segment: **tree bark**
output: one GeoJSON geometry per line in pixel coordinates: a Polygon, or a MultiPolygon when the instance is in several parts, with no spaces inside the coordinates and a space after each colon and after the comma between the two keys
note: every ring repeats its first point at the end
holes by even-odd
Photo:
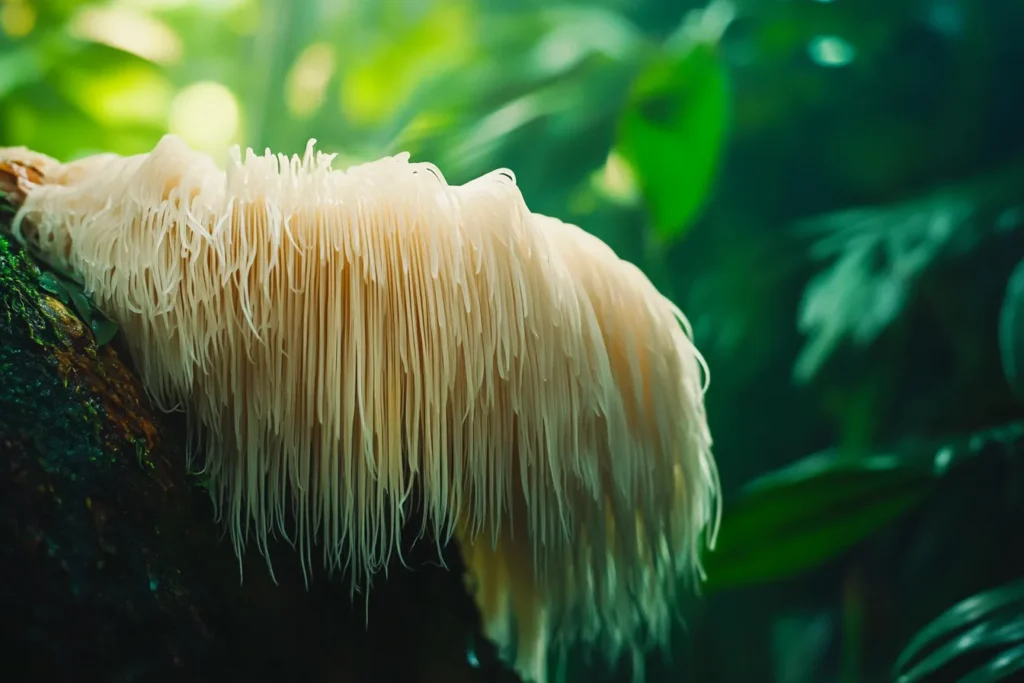
{"type": "Polygon", "coordinates": [[[238,561],[200,481],[185,470],[183,417],[154,411],[117,340],[99,347],[91,330],[48,286],[38,267],[7,233],[20,196],[18,178],[34,173],[31,168],[0,166],[0,617],[6,634],[0,641],[7,681],[217,681],[456,682],[517,680],[497,660],[479,631],[478,614],[465,590],[457,551],[445,549],[447,569],[438,565],[434,542],[422,538],[404,558],[411,570],[397,565],[378,577],[367,594],[350,595],[348,578],[314,570],[307,587],[294,549],[283,543],[271,544],[276,586],[263,558],[254,550],[238,561]]]}

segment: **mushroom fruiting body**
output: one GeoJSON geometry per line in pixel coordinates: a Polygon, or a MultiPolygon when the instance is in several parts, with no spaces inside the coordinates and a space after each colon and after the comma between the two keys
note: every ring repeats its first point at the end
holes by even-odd
{"type": "MultiPolygon", "coordinates": [[[[294,539],[307,566],[319,539],[327,569],[348,567],[353,584],[366,582],[398,548],[414,485],[425,523],[439,543],[456,536],[487,631],[525,677],[543,681],[549,646],[581,641],[597,645],[608,657],[644,650],[667,639],[681,581],[700,570],[700,544],[713,538],[718,519],[719,489],[703,404],[705,370],[683,314],[637,269],[579,227],[529,212],[510,172],[494,172],[461,186],[449,186],[435,167],[399,155],[340,171],[310,144],[303,157],[233,151],[225,171],[169,135],[149,155],[99,155],[66,164],[47,161],[42,183],[28,189],[13,231],[42,258],[80,278],[97,307],[120,324],[143,383],[159,407],[185,407],[214,499],[240,555],[251,532],[262,552],[271,532],[294,539]]],[[[0,160],[30,153],[0,148],[0,160]]]]}

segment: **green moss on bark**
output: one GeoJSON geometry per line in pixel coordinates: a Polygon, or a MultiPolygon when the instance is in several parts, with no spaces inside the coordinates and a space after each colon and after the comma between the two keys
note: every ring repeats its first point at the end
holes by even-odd
{"type": "Polygon", "coordinates": [[[113,465],[126,447],[148,454],[157,428],[138,414],[139,401],[134,383],[112,352],[97,348],[84,324],[53,296],[40,291],[38,269],[21,250],[11,245],[7,238],[0,236],[0,288],[5,292],[0,302],[0,333],[4,342],[0,349],[0,402],[5,410],[0,415],[0,431],[9,438],[31,442],[49,469],[75,476],[82,463],[113,465]]]}

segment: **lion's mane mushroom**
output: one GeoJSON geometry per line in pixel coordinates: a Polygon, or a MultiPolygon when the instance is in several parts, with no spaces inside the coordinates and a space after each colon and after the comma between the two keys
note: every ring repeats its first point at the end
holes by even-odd
{"type": "MultiPolygon", "coordinates": [[[[43,258],[80,278],[95,303],[121,326],[142,380],[157,404],[167,410],[185,406],[216,505],[240,555],[251,535],[263,553],[272,532],[292,538],[306,567],[319,540],[328,570],[348,567],[353,585],[368,581],[398,547],[415,485],[425,522],[438,542],[457,537],[488,634],[527,679],[544,680],[549,648],[575,642],[592,643],[610,658],[643,652],[667,639],[681,581],[700,571],[700,543],[713,539],[718,520],[719,488],[703,404],[706,372],[683,314],[636,268],[581,228],[529,212],[510,172],[494,172],[461,186],[449,186],[436,167],[400,155],[339,171],[310,145],[302,157],[234,151],[225,170],[169,135],[151,153],[130,157],[100,155],[65,164],[46,160],[43,182],[28,188],[13,231],[43,258]]],[[[33,155],[26,150],[6,149],[0,159],[33,155]]]]}

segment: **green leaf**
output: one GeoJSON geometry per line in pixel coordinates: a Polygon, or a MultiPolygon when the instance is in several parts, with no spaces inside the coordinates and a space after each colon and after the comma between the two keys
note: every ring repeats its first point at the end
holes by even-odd
{"type": "Polygon", "coordinates": [[[1024,259],[1015,268],[1009,280],[1001,307],[999,323],[999,344],[1003,370],[1007,380],[1018,399],[1024,401],[1024,259]]]}
{"type": "Polygon", "coordinates": [[[785,578],[816,567],[837,556],[892,522],[921,501],[931,488],[935,478],[930,467],[889,456],[856,458],[826,453],[809,457],[752,483],[725,513],[715,550],[707,555],[705,565],[709,589],[757,583],[785,578]]]}
{"type": "Polygon", "coordinates": [[[55,273],[48,271],[43,271],[40,276],[39,283],[42,289],[57,297],[64,305],[72,305],[81,321],[91,328],[97,345],[102,346],[107,344],[116,336],[119,326],[99,312],[85,294],[80,284],[72,280],[64,280],[55,273]]]}
{"type": "Polygon", "coordinates": [[[1014,644],[1024,640],[1024,617],[1019,613],[992,618],[958,634],[956,638],[944,644],[932,652],[909,671],[898,678],[898,683],[915,683],[926,680],[929,675],[940,672],[956,658],[975,650],[997,646],[1014,644]]]}
{"type": "Polygon", "coordinates": [[[55,296],[63,303],[67,305],[71,303],[70,295],[67,286],[56,276],[52,273],[48,272],[42,272],[39,278],[40,287],[45,291],[55,296]]]}
{"type": "Polygon", "coordinates": [[[1013,216],[1024,188],[1024,165],[1015,164],[989,174],[933,190],[923,195],[885,206],[846,209],[800,221],[795,232],[803,238],[813,238],[809,254],[814,261],[827,261],[831,264],[808,281],[800,304],[798,328],[808,338],[794,365],[794,379],[803,384],[813,379],[842,344],[849,343],[864,349],[889,330],[901,317],[928,274],[941,264],[952,262],[1013,226],[1013,216]]]}
{"type": "MultiPolygon", "coordinates": [[[[119,325],[109,319],[93,305],[92,301],[85,295],[82,284],[66,274],[62,275],[50,270],[42,270],[38,281],[41,289],[57,297],[63,304],[72,306],[79,319],[91,329],[97,346],[101,347],[109,343],[116,335],[119,329],[119,325]]],[[[48,264],[39,263],[41,269],[54,267],[48,264]]]]}
{"type": "Polygon", "coordinates": [[[1024,671],[1024,645],[1019,645],[1000,654],[969,674],[960,679],[960,683],[988,683],[1006,679],[1013,675],[1024,671]]]}
{"type": "Polygon", "coordinates": [[[680,54],[660,55],[640,73],[635,83],[619,127],[618,146],[620,152],[633,166],[646,201],[652,213],[657,234],[664,239],[676,240],[682,237],[704,206],[717,173],[726,135],[728,108],[728,89],[725,71],[712,45],[699,43],[680,54]]]}
{"type": "Polygon", "coordinates": [[[97,346],[103,346],[109,343],[115,337],[119,327],[116,323],[98,314],[91,320],[90,325],[94,335],[97,346]]]}
{"type": "Polygon", "coordinates": [[[1012,646],[971,673],[967,678],[976,682],[999,680],[1024,667],[1024,581],[1019,580],[973,596],[958,603],[924,627],[911,641],[900,655],[895,666],[894,675],[899,683],[914,683],[927,680],[930,675],[939,672],[959,657],[1000,646],[1012,646]]]}
{"type": "Polygon", "coordinates": [[[87,325],[91,323],[92,317],[92,305],[88,298],[80,291],[73,289],[69,289],[72,303],[80,319],[87,325]]]}

